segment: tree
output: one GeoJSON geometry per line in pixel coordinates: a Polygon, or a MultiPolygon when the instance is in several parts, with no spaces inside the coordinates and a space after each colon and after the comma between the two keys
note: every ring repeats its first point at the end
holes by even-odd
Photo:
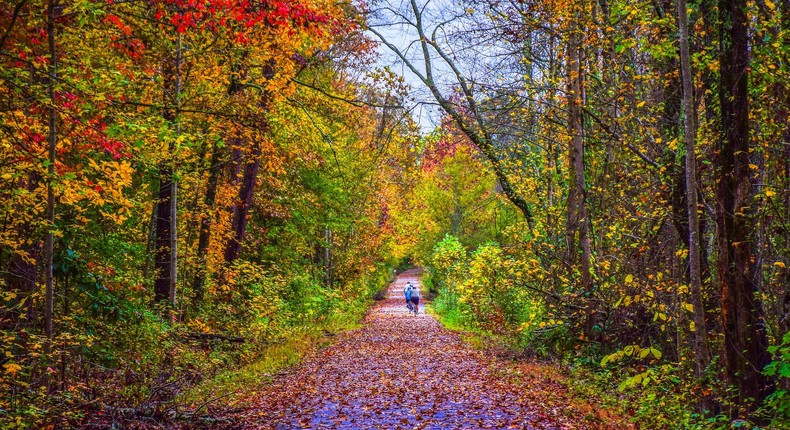
{"type": "Polygon", "coordinates": [[[580,3],[572,2],[569,13],[570,24],[567,30],[569,32],[566,51],[567,63],[567,73],[568,132],[570,139],[568,154],[569,161],[566,233],[568,267],[572,270],[575,263],[580,260],[581,284],[582,291],[589,292],[592,288],[592,256],[590,234],[590,222],[586,199],[587,199],[584,152],[583,95],[583,84],[584,72],[581,59],[582,51],[581,41],[582,37],[582,9],[580,3]],[[575,244],[577,233],[582,257],[577,257],[575,244]]]}
{"type": "Polygon", "coordinates": [[[58,137],[57,124],[58,117],[56,105],[56,85],[58,69],[55,20],[57,12],[55,0],[48,0],[47,9],[47,19],[46,24],[49,55],[49,62],[47,82],[47,89],[49,101],[48,116],[47,159],[48,163],[47,170],[47,230],[45,236],[44,256],[45,260],[45,301],[44,330],[47,340],[45,347],[45,354],[51,354],[51,343],[53,335],[54,301],[54,278],[53,274],[54,254],[55,200],[54,190],[57,141],[58,137]]]}
{"type": "Polygon", "coordinates": [[[695,358],[695,375],[701,379],[710,359],[705,320],[705,314],[702,297],[702,277],[700,263],[699,219],[697,197],[697,177],[695,143],[696,131],[694,122],[695,112],[691,66],[688,37],[687,9],[685,0],[677,0],[677,6],[680,52],[680,63],[683,92],[683,126],[685,145],[685,177],[688,224],[688,243],[689,275],[693,326],[690,331],[695,358]]]}
{"type": "Polygon", "coordinates": [[[239,187],[237,199],[232,210],[232,236],[228,239],[225,249],[224,257],[226,263],[231,263],[239,257],[247,226],[249,213],[252,206],[255,187],[261,162],[263,140],[267,139],[270,127],[267,116],[272,100],[271,89],[267,88],[275,73],[275,66],[272,59],[265,64],[261,66],[263,82],[261,86],[265,89],[261,90],[257,104],[258,112],[258,118],[254,120],[257,134],[249,142],[249,154],[244,159],[244,168],[239,187]]]}
{"type": "MultiPolygon", "coordinates": [[[[156,208],[155,245],[155,267],[156,271],[154,300],[159,303],[167,301],[172,306],[176,306],[176,292],[178,261],[178,244],[177,235],[178,207],[176,173],[171,159],[164,159],[158,168],[159,186],[156,208]]],[[[178,123],[180,112],[182,80],[182,36],[179,32],[176,37],[175,46],[166,46],[162,61],[162,117],[168,127],[173,127],[176,137],[180,132],[178,123]]],[[[175,139],[171,139],[168,145],[168,150],[171,155],[175,148],[175,139]]]]}
{"type": "Polygon", "coordinates": [[[720,66],[719,101],[721,110],[718,171],[716,193],[716,207],[718,258],[717,265],[722,298],[721,309],[724,337],[724,362],[728,381],[737,387],[739,401],[753,411],[772,390],[770,381],[761,371],[772,360],[767,350],[768,345],[760,290],[762,270],[755,245],[756,232],[755,205],[754,163],[750,142],[748,69],[750,61],[749,46],[749,24],[745,0],[720,0],[720,66]]]}

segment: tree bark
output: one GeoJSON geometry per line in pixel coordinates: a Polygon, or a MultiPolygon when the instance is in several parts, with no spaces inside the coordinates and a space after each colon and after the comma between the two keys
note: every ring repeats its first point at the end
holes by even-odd
{"type": "Polygon", "coordinates": [[[245,164],[236,204],[234,205],[232,221],[232,237],[228,240],[224,256],[226,263],[231,263],[239,257],[248,221],[248,214],[253,202],[254,192],[260,164],[261,153],[261,143],[257,141],[252,142],[250,153],[246,164],[245,164]]]}
{"type": "Polygon", "coordinates": [[[174,222],[171,203],[173,197],[173,174],[171,166],[164,164],[159,167],[159,189],[157,205],[156,232],[156,245],[155,268],[156,272],[155,287],[155,302],[171,301],[171,287],[173,278],[171,254],[177,251],[172,248],[172,230],[174,222]]]}
{"type": "Polygon", "coordinates": [[[693,93],[693,84],[689,51],[687,12],[686,0],[677,0],[677,6],[680,50],[680,64],[683,92],[682,104],[683,109],[684,138],[686,147],[685,162],[686,208],[688,219],[688,247],[690,303],[693,308],[690,312],[694,327],[690,329],[690,338],[694,352],[695,366],[695,375],[698,379],[703,377],[705,371],[710,361],[710,353],[708,345],[704,306],[702,296],[702,280],[700,260],[699,220],[697,200],[695,140],[696,134],[695,121],[695,109],[693,93]]]}
{"type": "Polygon", "coordinates": [[[771,382],[761,372],[771,359],[767,349],[768,345],[758,278],[763,275],[755,251],[754,186],[751,182],[752,175],[749,142],[748,68],[749,64],[748,23],[745,0],[719,0],[720,24],[720,78],[721,136],[719,142],[719,167],[716,200],[716,213],[718,232],[718,259],[717,266],[721,291],[721,309],[724,334],[724,361],[727,380],[737,388],[739,403],[752,412],[772,390],[771,382]]]}
{"type": "Polygon", "coordinates": [[[205,210],[209,211],[201,221],[197,252],[198,264],[197,272],[194,281],[193,286],[195,301],[199,303],[202,302],[205,291],[206,267],[206,261],[205,257],[211,237],[211,227],[214,217],[211,213],[214,209],[219,178],[219,174],[220,148],[214,146],[210,160],[209,173],[204,201],[205,210]]]}
{"type": "MultiPolygon", "coordinates": [[[[783,176],[782,187],[784,191],[781,201],[784,214],[782,221],[785,226],[790,226],[790,123],[785,120],[790,116],[790,82],[785,80],[776,84],[777,99],[783,102],[777,104],[775,115],[779,122],[784,121],[785,125],[782,132],[782,141],[785,142],[780,170],[783,176]]],[[[790,332],[790,288],[785,288],[784,294],[779,297],[779,327],[782,333],[790,332]]],[[[790,33],[790,1],[781,1],[779,8],[782,17],[778,33],[782,31],[790,33]]],[[[786,267],[782,269],[778,285],[790,285],[790,261],[785,258],[786,267]]],[[[790,251],[790,232],[785,231],[784,249],[790,251]]],[[[790,388],[790,383],[786,382],[784,388],[790,388]]]]}
{"type": "Polygon", "coordinates": [[[44,329],[46,339],[44,351],[48,356],[51,352],[51,345],[53,334],[54,300],[54,276],[53,272],[54,256],[55,203],[54,190],[57,135],[57,114],[55,94],[55,88],[57,76],[57,68],[55,22],[56,4],[55,0],[48,0],[47,26],[49,54],[48,89],[50,106],[48,116],[48,156],[47,177],[47,205],[46,209],[47,229],[45,236],[44,254],[45,264],[45,296],[44,329]]]}
{"type": "Polygon", "coordinates": [[[323,260],[325,279],[325,286],[331,289],[334,283],[333,248],[333,231],[329,228],[324,228],[324,256],[323,260]]]}
{"type": "MultiPolygon", "coordinates": [[[[244,167],[237,201],[234,206],[232,220],[232,236],[227,242],[224,255],[226,263],[232,263],[240,255],[248,221],[249,212],[252,205],[262,153],[262,142],[256,140],[251,143],[251,147],[247,162],[244,167]]],[[[259,120],[258,129],[261,137],[268,133],[270,126],[265,114],[269,107],[271,100],[271,95],[265,89],[258,104],[259,112],[259,120]]],[[[275,76],[274,63],[270,61],[263,68],[263,78],[268,81],[275,76]]]]}
{"type": "Polygon", "coordinates": [[[591,245],[589,231],[589,223],[586,200],[583,127],[582,118],[582,70],[580,58],[581,44],[580,28],[577,23],[572,30],[568,44],[568,70],[567,75],[569,87],[568,91],[569,133],[571,137],[569,152],[569,184],[567,218],[567,239],[568,261],[573,272],[573,265],[579,260],[582,280],[582,291],[590,291],[592,287],[591,252],[591,245]],[[575,243],[577,234],[582,256],[578,260],[575,243]]]}
{"type": "MultiPolygon", "coordinates": [[[[155,283],[155,303],[168,301],[172,307],[176,305],[177,259],[177,188],[173,168],[169,159],[161,163],[159,167],[159,192],[157,204],[156,241],[156,252],[155,267],[157,273],[155,283]]],[[[177,125],[180,97],[182,56],[181,51],[181,38],[179,34],[175,53],[168,54],[163,63],[163,118],[171,125],[176,125],[176,135],[179,131],[177,125]]],[[[168,150],[172,154],[175,148],[174,143],[170,143],[168,150]]]]}

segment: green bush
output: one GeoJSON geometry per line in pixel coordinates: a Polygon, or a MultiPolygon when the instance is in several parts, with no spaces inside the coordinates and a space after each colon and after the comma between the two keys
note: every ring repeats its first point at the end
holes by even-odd
{"type": "Polygon", "coordinates": [[[764,373],[769,376],[777,379],[777,390],[766,399],[765,404],[761,412],[770,419],[772,425],[778,428],[790,428],[790,385],[790,332],[784,334],[781,344],[769,347],[769,352],[774,355],[774,360],[765,368],[764,373]]]}

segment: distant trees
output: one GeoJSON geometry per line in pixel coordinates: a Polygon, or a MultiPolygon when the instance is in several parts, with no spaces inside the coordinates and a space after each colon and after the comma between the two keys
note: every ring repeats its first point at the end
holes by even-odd
{"type": "Polygon", "coordinates": [[[425,7],[415,0],[411,0],[402,11],[391,5],[384,3],[372,12],[369,28],[425,86],[442,109],[456,124],[488,160],[503,192],[512,203],[521,211],[528,223],[533,223],[532,209],[523,196],[514,188],[501,159],[497,156],[494,145],[494,136],[497,131],[497,125],[488,119],[485,106],[481,106],[479,83],[469,79],[462,69],[464,65],[452,52],[447,50],[445,26],[454,25],[456,20],[464,17],[468,13],[462,12],[457,16],[451,11],[449,20],[438,19],[436,15],[426,15],[425,7]],[[384,32],[383,28],[394,28],[412,35],[418,47],[416,58],[412,51],[391,41],[384,32]],[[448,77],[454,83],[451,89],[445,88],[448,77]],[[453,91],[458,91],[458,96],[453,96],[453,91]]]}

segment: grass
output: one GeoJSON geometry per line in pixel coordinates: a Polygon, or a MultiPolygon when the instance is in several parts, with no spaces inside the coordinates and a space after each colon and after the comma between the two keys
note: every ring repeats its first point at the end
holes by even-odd
{"type": "Polygon", "coordinates": [[[461,312],[456,308],[438,309],[430,304],[426,306],[426,312],[433,316],[448,330],[458,333],[466,344],[476,350],[484,350],[491,349],[492,345],[496,345],[500,347],[506,343],[498,336],[469,326],[464,324],[461,312]]]}
{"type": "Polygon", "coordinates": [[[457,308],[441,309],[437,309],[430,305],[426,305],[426,312],[436,318],[444,328],[459,334],[464,343],[475,350],[485,350],[490,346],[492,339],[488,333],[469,327],[463,323],[462,317],[457,308]]]}

